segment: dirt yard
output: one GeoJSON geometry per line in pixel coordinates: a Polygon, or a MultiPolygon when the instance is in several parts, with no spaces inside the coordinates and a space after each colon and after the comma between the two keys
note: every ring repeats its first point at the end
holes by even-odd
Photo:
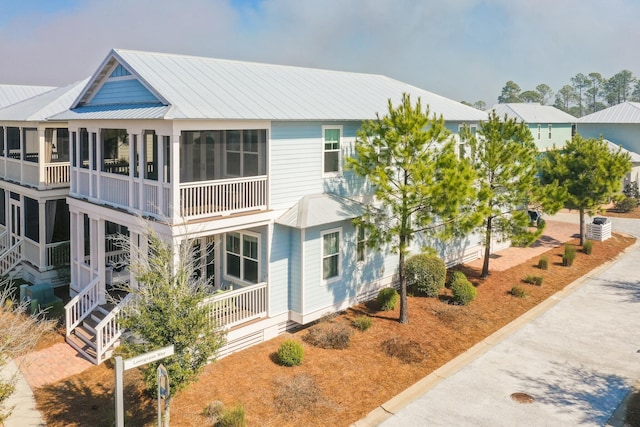
{"type": "MultiPolygon", "coordinates": [[[[616,235],[604,243],[594,242],[593,254],[589,255],[579,252],[573,267],[562,267],[562,247],[547,250],[549,269],[545,271],[537,268],[538,257],[503,271],[495,272],[485,280],[478,280],[479,271],[470,267],[460,267],[477,286],[478,298],[467,307],[449,305],[449,290],[443,290],[439,298],[409,297],[409,324],[401,325],[396,320],[399,312],[378,312],[370,305],[358,305],[331,321],[346,324],[352,331],[350,346],[344,350],[319,349],[302,341],[308,330],[286,335],[227,357],[206,367],[199,380],[173,399],[171,409],[171,424],[175,426],[202,426],[211,425],[202,410],[212,401],[219,400],[227,406],[244,405],[248,426],[347,426],[548,297],[594,268],[610,260],[636,240],[629,237],[616,235]],[[305,357],[301,366],[289,368],[276,365],[274,355],[281,341],[292,337],[304,343],[305,357]],[[396,337],[395,347],[399,354],[412,354],[413,363],[406,363],[383,352],[383,342],[396,337]],[[374,323],[368,331],[361,332],[351,327],[351,320],[357,315],[369,315],[374,323]],[[522,286],[529,294],[524,298],[516,298],[508,293],[514,285],[522,286]],[[543,286],[524,284],[523,279],[528,275],[543,276],[543,286]]],[[[35,393],[38,408],[43,414],[48,426],[111,426],[114,420],[113,391],[114,373],[107,363],[57,383],[37,389],[35,393]]],[[[151,426],[156,424],[156,402],[144,396],[139,376],[136,372],[126,371],[125,404],[128,426],[151,426]]]]}

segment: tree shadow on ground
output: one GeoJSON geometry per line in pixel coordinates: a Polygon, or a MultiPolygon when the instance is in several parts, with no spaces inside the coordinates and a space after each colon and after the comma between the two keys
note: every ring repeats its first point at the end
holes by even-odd
{"type": "Polygon", "coordinates": [[[535,398],[535,402],[556,407],[559,413],[575,413],[580,419],[580,424],[604,425],[627,394],[631,386],[625,378],[607,373],[600,372],[579,366],[571,366],[565,363],[552,362],[552,369],[542,375],[535,377],[526,376],[518,372],[509,372],[510,375],[521,380],[522,385],[520,390],[535,398]]]}
{"type": "MultiPolygon", "coordinates": [[[[46,399],[38,399],[38,408],[43,414],[47,414],[46,424],[50,426],[66,426],[70,425],[103,427],[112,427],[115,423],[115,407],[113,382],[87,386],[80,380],[75,378],[44,386],[35,391],[40,394],[46,394],[46,399]]],[[[146,425],[155,421],[157,415],[155,401],[141,394],[140,386],[132,383],[127,384],[126,379],[123,392],[125,415],[125,425],[146,425]]]]}
{"type": "Polygon", "coordinates": [[[607,288],[615,292],[616,295],[624,299],[620,302],[625,302],[640,303],[640,281],[617,281],[609,280],[598,278],[594,278],[594,280],[601,284],[607,288]]]}

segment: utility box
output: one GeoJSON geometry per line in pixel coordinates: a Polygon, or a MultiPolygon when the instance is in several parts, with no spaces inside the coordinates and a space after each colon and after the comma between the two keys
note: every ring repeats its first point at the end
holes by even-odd
{"type": "Polygon", "coordinates": [[[611,223],[608,218],[604,217],[594,217],[592,223],[587,224],[586,238],[590,240],[603,241],[611,238],[611,223]]]}

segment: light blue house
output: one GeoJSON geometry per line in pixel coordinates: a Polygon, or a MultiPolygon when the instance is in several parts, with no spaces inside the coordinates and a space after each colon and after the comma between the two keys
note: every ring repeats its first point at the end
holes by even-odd
{"type": "Polygon", "coordinates": [[[526,123],[530,130],[539,151],[546,151],[554,146],[559,147],[564,146],[565,142],[572,139],[577,118],[552,106],[545,105],[541,105],[537,103],[504,103],[494,105],[491,109],[496,111],[497,115],[501,117],[505,116],[526,123]]]}
{"type": "MultiPolygon", "coordinates": [[[[455,133],[463,122],[474,125],[487,117],[485,113],[399,81],[383,76],[124,50],[111,51],[69,109],[51,119],[69,121],[71,148],[71,186],[68,201],[71,219],[71,301],[67,306],[67,333],[69,342],[98,364],[105,359],[120,333],[116,321],[118,310],[99,313],[110,285],[121,280],[135,282],[122,262],[122,251],[110,238],[118,233],[128,236],[132,245],[146,250],[148,227],[178,245],[185,239],[196,239],[201,273],[215,288],[229,291],[212,297],[211,301],[230,300],[228,311],[212,310],[212,316],[230,329],[222,355],[274,337],[294,326],[307,323],[371,297],[377,290],[394,282],[398,258],[387,249],[379,251],[367,248],[351,220],[364,212],[362,203],[369,194],[365,181],[344,170],[345,157],[352,155],[356,132],[363,120],[386,112],[389,98],[397,105],[405,91],[445,119],[448,128],[455,133]]],[[[452,251],[442,250],[449,263],[477,257],[479,243],[464,239],[452,251]]]]}

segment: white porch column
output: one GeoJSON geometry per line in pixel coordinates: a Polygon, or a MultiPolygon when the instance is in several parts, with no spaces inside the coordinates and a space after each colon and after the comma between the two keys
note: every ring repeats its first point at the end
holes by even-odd
{"type": "Polygon", "coordinates": [[[80,270],[80,260],[82,259],[84,252],[84,239],[83,232],[84,228],[82,222],[78,219],[82,216],[77,212],[71,211],[70,215],[70,294],[71,298],[81,291],[81,287],[79,281],[81,277],[80,270]]]}
{"type": "MultiPolygon", "coordinates": [[[[46,201],[39,200],[38,202],[39,214],[38,212],[39,222],[39,265],[37,266],[40,272],[45,271],[49,269],[49,261],[47,255],[46,226],[47,222],[46,213],[46,201]]],[[[44,153],[41,150],[40,153],[44,153]]]]}
{"type": "Polygon", "coordinates": [[[135,153],[136,144],[134,143],[135,135],[128,131],[127,134],[127,138],[129,142],[129,201],[128,203],[130,208],[135,208],[134,199],[134,182],[136,163],[136,151],[135,153]]]}
{"type": "Polygon", "coordinates": [[[138,142],[137,147],[137,157],[138,161],[136,166],[138,171],[138,177],[137,179],[139,191],[138,192],[138,204],[139,210],[143,215],[147,211],[144,183],[144,178],[146,171],[146,162],[145,153],[144,149],[146,144],[144,132],[140,130],[137,135],[138,142]]]}
{"type": "MultiPolygon", "coordinates": [[[[24,182],[23,171],[24,160],[23,159],[25,151],[24,130],[24,128],[20,127],[19,128],[19,139],[20,143],[19,156],[18,161],[19,159],[20,169],[20,183],[24,182]]],[[[21,206],[22,211],[24,208],[24,206],[21,206]]],[[[21,222],[24,223],[24,221],[21,222]]],[[[22,235],[24,235],[23,232],[22,235]]]]}
{"type": "MultiPolygon", "coordinates": [[[[46,185],[45,168],[46,157],[45,150],[45,129],[38,127],[38,139],[39,143],[38,150],[38,170],[39,168],[38,177],[39,177],[38,182],[39,187],[46,185]]],[[[41,261],[42,265],[46,263],[41,261]]]]}
{"type": "Polygon", "coordinates": [[[96,220],[96,226],[97,238],[95,238],[97,248],[97,255],[96,257],[98,261],[97,267],[99,276],[99,290],[100,304],[106,304],[106,290],[105,257],[105,220],[100,218],[96,220]]]}
{"type": "Polygon", "coordinates": [[[96,129],[95,132],[91,132],[90,145],[90,152],[93,156],[90,162],[91,177],[95,176],[96,178],[97,187],[93,193],[98,200],[102,200],[102,185],[101,174],[102,144],[102,138],[100,133],[100,129],[96,129]]]}
{"type": "Polygon", "coordinates": [[[171,203],[169,209],[170,222],[173,224],[178,224],[181,220],[180,203],[181,205],[180,194],[180,166],[181,162],[180,155],[180,134],[174,134],[171,139],[170,144],[170,153],[171,163],[170,167],[171,189],[171,203]]]}
{"type": "Polygon", "coordinates": [[[165,204],[164,201],[164,185],[165,179],[164,162],[165,148],[164,150],[165,143],[164,136],[156,134],[157,144],[156,151],[157,149],[157,159],[156,164],[157,176],[157,180],[156,182],[158,194],[157,199],[157,207],[158,215],[163,216],[168,216],[164,209],[165,204]]]}
{"type": "MultiPolygon", "coordinates": [[[[133,265],[139,265],[140,261],[139,257],[140,257],[139,241],[141,237],[139,232],[135,232],[130,229],[129,232],[129,248],[130,252],[129,255],[129,259],[130,267],[133,265]]],[[[134,273],[130,271],[130,276],[129,278],[130,282],[130,286],[133,290],[138,288],[138,283],[134,273]]]]}

